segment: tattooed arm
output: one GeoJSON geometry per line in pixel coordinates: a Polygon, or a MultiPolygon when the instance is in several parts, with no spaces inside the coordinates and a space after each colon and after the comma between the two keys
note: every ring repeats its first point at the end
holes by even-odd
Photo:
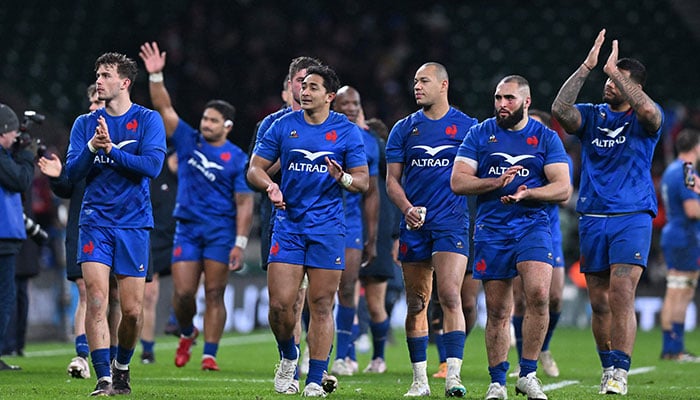
{"type": "Polygon", "coordinates": [[[650,97],[643,91],[641,84],[637,83],[630,79],[628,74],[624,74],[617,68],[618,56],[618,40],[612,41],[612,51],[604,67],[604,71],[609,77],[634,110],[641,125],[649,132],[654,133],[660,128],[662,121],[662,115],[660,110],[650,97]]]}
{"type": "Polygon", "coordinates": [[[572,133],[576,131],[580,128],[582,122],[580,113],[574,106],[577,97],[584,83],[590,72],[597,64],[600,50],[605,38],[605,29],[601,29],[589,53],[584,61],[579,67],[567,80],[562,86],[553,103],[551,108],[552,114],[560,124],[568,133],[572,133]]]}

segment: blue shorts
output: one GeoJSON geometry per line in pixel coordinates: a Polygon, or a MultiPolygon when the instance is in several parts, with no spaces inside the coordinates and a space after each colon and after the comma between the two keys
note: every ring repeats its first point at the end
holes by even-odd
{"type": "Polygon", "coordinates": [[[687,272],[694,272],[700,270],[700,248],[696,247],[662,247],[663,253],[668,269],[687,272]]]}
{"type": "Polygon", "coordinates": [[[412,230],[408,230],[402,227],[400,232],[399,255],[399,260],[407,262],[418,262],[430,259],[435,252],[449,252],[461,254],[468,257],[469,253],[469,245],[468,230],[430,230],[424,229],[412,230]]]}
{"type": "Polygon", "coordinates": [[[537,261],[546,263],[551,265],[553,261],[551,234],[548,227],[542,228],[536,227],[518,239],[474,241],[475,249],[473,272],[473,279],[490,280],[496,279],[500,280],[512,278],[518,275],[517,264],[526,261],[537,261]]]}
{"type": "Polygon", "coordinates": [[[363,250],[364,249],[364,245],[362,228],[361,227],[358,229],[347,229],[345,237],[345,247],[348,248],[363,250]]]}
{"type": "Polygon", "coordinates": [[[610,269],[611,264],[631,264],[646,267],[651,244],[652,228],[652,216],[646,212],[620,215],[600,216],[580,215],[579,220],[579,231],[581,255],[580,271],[584,273],[602,272],[610,269]]]}
{"type": "Polygon", "coordinates": [[[200,261],[208,259],[228,264],[230,251],[235,246],[236,227],[235,223],[210,221],[206,224],[185,220],[178,220],[177,222],[173,245],[172,263],[183,261],[200,261]]]}
{"type": "Polygon", "coordinates": [[[150,240],[149,229],[141,228],[112,228],[79,226],[79,245],[77,257],[77,263],[92,262],[98,262],[110,266],[114,274],[119,275],[137,277],[145,277],[149,266],[150,240]]]}
{"type": "Polygon", "coordinates": [[[272,236],[268,263],[274,262],[301,265],[308,267],[335,270],[344,270],[345,266],[345,237],[341,234],[300,234],[275,231],[272,236]]]}

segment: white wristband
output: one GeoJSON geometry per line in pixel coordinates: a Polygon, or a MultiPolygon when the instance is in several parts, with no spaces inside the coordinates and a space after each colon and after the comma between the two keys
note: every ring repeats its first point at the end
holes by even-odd
{"type": "Polygon", "coordinates": [[[237,235],[236,238],[235,243],[235,247],[239,247],[244,250],[245,250],[246,247],[248,242],[248,237],[237,235]]]}
{"type": "Polygon", "coordinates": [[[347,189],[348,188],[352,185],[353,179],[352,175],[347,173],[343,173],[342,178],[341,176],[340,182],[343,187],[347,189]]]}
{"type": "Polygon", "coordinates": [[[149,81],[153,83],[158,83],[163,82],[164,78],[164,77],[162,72],[156,72],[158,73],[153,73],[149,74],[149,81]]]}
{"type": "Polygon", "coordinates": [[[87,144],[89,149],[92,154],[97,153],[98,149],[97,149],[92,145],[91,141],[88,141],[87,144]]]}

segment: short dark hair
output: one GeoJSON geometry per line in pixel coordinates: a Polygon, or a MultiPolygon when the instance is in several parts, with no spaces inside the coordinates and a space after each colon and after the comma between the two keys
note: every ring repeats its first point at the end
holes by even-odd
{"type": "Polygon", "coordinates": [[[691,151],[700,141],[700,131],[693,129],[687,128],[680,131],[677,135],[675,143],[675,147],[678,153],[681,153],[691,151]]]}
{"type": "Polygon", "coordinates": [[[90,98],[96,93],[97,89],[96,84],[93,83],[87,87],[86,94],[87,92],[87,97],[90,98]]]}
{"type": "Polygon", "coordinates": [[[647,72],[645,66],[638,60],[631,58],[623,58],[618,60],[616,64],[619,69],[629,71],[631,79],[635,82],[643,86],[645,85],[647,77],[647,72]]]}
{"type": "Polygon", "coordinates": [[[205,109],[212,108],[216,110],[221,113],[225,120],[229,120],[234,122],[236,113],[235,107],[228,102],[227,101],[215,99],[216,100],[211,100],[206,103],[205,109]]]}
{"type": "Polygon", "coordinates": [[[130,90],[137,77],[138,69],[136,62],[122,54],[114,52],[109,52],[98,57],[95,63],[95,72],[103,65],[111,65],[116,66],[117,72],[121,78],[128,78],[131,83],[128,90],[130,90]]]}
{"type": "Polygon", "coordinates": [[[298,72],[304,69],[307,69],[312,66],[318,66],[322,65],[321,61],[315,58],[310,57],[306,56],[301,56],[293,59],[290,64],[288,74],[288,79],[292,79],[298,72]]]}
{"type": "Polygon", "coordinates": [[[326,89],[328,93],[336,93],[340,86],[340,82],[334,70],[328,66],[324,65],[318,66],[312,66],[307,68],[307,72],[306,76],[313,74],[320,75],[323,79],[323,85],[326,89]]]}

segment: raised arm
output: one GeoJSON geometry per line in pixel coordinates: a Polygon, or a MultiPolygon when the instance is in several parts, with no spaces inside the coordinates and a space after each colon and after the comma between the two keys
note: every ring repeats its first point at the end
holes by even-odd
{"type": "Polygon", "coordinates": [[[158,111],[163,120],[167,137],[171,137],[177,127],[179,121],[179,117],[172,105],[171,99],[167,90],[164,84],[163,71],[166,61],[166,52],[160,52],[157,42],[147,43],[142,44],[139,55],[142,59],[149,74],[149,92],[154,109],[158,111]]]}
{"type": "Polygon", "coordinates": [[[581,125],[581,114],[574,106],[577,97],[585,81],[592,69],[596,67],[601,47],[605,39],[605,34],[606,30],[602,29],[599,33],[592,47],[583,63],[578,68],[565,82],[558,93],[551,107],[552,114],[568,133],[572,133],[578,130],[581,125]]]}
{"type": "Polygon", "coordinates": [[[644,92],[641,84],[635,82],[617,68],[618,56],[618,40],[613,40],[611,53],[604,67],[604,71],[609,77],[634,110],[640,123],[647,132],[654,133],[660,128],[662,121],[662,115],[660,110],[649,96],[644,92]]]}

